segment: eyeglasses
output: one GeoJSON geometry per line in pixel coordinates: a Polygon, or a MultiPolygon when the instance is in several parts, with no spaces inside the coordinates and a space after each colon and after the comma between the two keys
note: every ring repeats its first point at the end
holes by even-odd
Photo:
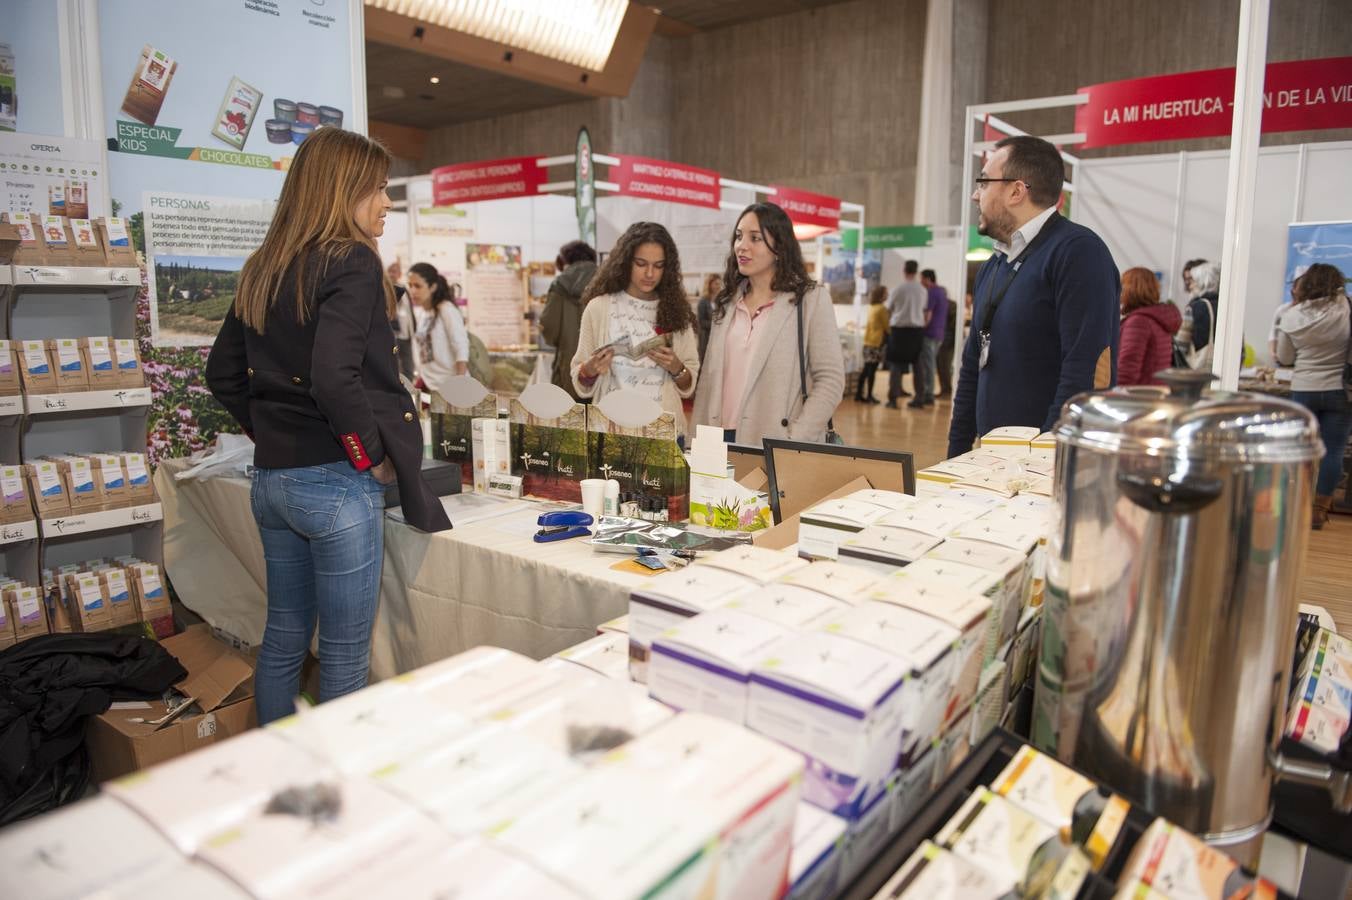
{"type": "Polygon", "coordinates": [[[1025,183],[1022,179],[1004,178],[976,177],[975,180],[976,190],[984,190],[986,184],[1007,182],[1010,183],[1025,183]]]}

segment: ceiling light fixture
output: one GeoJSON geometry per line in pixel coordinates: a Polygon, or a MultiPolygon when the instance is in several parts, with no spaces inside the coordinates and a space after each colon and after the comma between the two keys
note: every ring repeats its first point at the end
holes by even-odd
{"type": "Polygon", "coordinates": [[[628,5],[628,0],[364,0],[367,6],[388,11],[424,22],[454,30],[599,72],[604,69],[628,5]]]}
{"type": "Polygon", "coordinates": [[[434,75],[429,78],[429,82],[435,85],[440,83],[440,77],[434,75]]]}

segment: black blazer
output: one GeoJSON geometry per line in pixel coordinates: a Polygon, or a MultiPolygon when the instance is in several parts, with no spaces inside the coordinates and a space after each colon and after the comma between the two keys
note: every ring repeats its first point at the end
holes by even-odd
{"type": "Polygon", "coordinates": [[[210,390],[255,441],[255,465],[264,468],[288,468],[348,461],[360,472],[380,464],[388,454],[395,468],[406,521],[427,532],[451,528],[443,506],[421,477],[422,434],[414,404],[399,380],[397,343],[386,315],[380,258],[366,246],[356,244],[344,258],[327,260],[315,251],[296,263],[309,268],[310,312],[304,324],[296,321],[297,298],[290,273],[284,278],[262,335],[242,324],[231,307],[212,348],[205,371],[210,390]]]}

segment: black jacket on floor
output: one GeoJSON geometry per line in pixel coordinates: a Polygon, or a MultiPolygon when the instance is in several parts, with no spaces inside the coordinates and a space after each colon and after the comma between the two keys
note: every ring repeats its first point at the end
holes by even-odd
{"type": "Polygon", "coordinates": [[[188,673],[158,642],[140,637],[105,634],[62,634],[35,637],[0,652],[0,827],[81,798],[89,780],[89,765],[84,743],[87,718],[104,713],[115,700],[155,700],[188,673]]]}

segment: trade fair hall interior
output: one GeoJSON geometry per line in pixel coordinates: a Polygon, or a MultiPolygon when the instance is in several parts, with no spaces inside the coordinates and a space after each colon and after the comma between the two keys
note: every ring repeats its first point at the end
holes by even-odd
{"type": "Polygon", "coordinates": [[[1038,0],[0,0],[0,897],[29,898],[841,898],[1352,898],[1352,20],[1345,0],[1146,0],[1130,5],[1038,0]]]}

